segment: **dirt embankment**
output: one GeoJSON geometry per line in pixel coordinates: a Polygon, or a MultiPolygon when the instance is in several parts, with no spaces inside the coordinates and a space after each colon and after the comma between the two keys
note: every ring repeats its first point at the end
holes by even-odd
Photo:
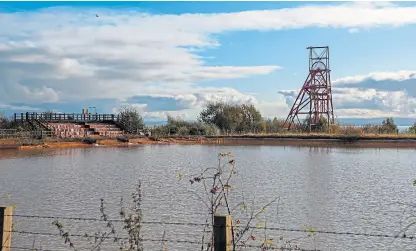
{"type": "Polygon", "coordinates": [[[214,144],[237,145],[268,145],[318,147],[359,147],[382,148],[416,148],[416,137],[398,137],[398,135],[372,136],[351,137],[328,135],[247,135],[241,136],[229,136],[201,138],[195,137],[173,137],[156,139],[152,138],[142,138],[130,139],[128,143],[120,142],[116,139],[97,139],[96,144],[88,144],[84,143],[80,140],[47,140],[29,145],[23,144],[17,140],[10,140],[0,139],[0,149],[28,149],[51,148],[73,148],[98,146],[117,147],[122,147],[135,146],[149,144],[214,144]]]}
{"type": "Polygon", "coordinates": [[[65,141],[64,139],[57,141],[49,141],[47,140],[41,143],[26,145],[28,144],[23,144],[18,140],[10,140],[0,139],[0,149],[30,149],[53,148],[67,148],[90,147],[97,146],[120,147],[133,146],[137,145],[152,144],[198,144],[202,143],[217,142],[213,139],[182,138],[162,138],[157,140],[148,138],[139,138],[137,139],[130,139],[128,143],[124,142],[121,142],[116,139],[97,139],[96,144],[88,144],[84,143],[80,140],[76,141],[72,140],[65,141]]]}

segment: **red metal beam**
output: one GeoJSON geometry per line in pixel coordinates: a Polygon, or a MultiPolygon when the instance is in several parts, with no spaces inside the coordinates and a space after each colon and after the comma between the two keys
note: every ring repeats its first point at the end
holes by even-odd
{"type": "Polygon", "coordinates": [[[329,60],[329,46],[323,47],[308,47],[309,53],[309,73],[284,123],[284,127],[290,130],[294,126],[298,125],[295,121],[296,118],[300,122],[298,115],[304,114],[305,115],[309,115],[310,124],[315,124],[319,122],[320,116],[325,116],[330,124],[334,123],[334,117],[332,101],[329,60]]]}

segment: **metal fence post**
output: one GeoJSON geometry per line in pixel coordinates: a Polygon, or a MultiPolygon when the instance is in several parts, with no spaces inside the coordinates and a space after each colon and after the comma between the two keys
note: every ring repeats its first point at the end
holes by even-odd
{"type": "Polygon", "coordinates": [[[0,242],[1,240],[0,247],[0,251],[10,251],[11,249],[11,241],[12,221],[12,217],[13,207],[10,207],[0,206],[0,242]]]}
{"type": "Polygon", "coordinates": [[[214,224],[213,228],[214,240],[214,251],[231,251],[232,249],[232,220],[231,215],[226,215],[228,216],[214,216],[214,224]]]}

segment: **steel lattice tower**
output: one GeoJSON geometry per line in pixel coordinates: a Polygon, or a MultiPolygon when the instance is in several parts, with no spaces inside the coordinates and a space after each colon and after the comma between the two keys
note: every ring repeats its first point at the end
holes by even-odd
{"type": "Polygon", "coordinates": [[[334,124],[334,119],[330,76],[329,55],[329,46],[323,47],[308,47],[309,53],[309,73],[289,113],[285,122],[284,127],[290,129],[294,126],[301,124],[299,117],[299,115],[309,115],[309,130],[317,124],[318,124],[320,116],[324,116],[328,119],[328,124],[334,124]]]}

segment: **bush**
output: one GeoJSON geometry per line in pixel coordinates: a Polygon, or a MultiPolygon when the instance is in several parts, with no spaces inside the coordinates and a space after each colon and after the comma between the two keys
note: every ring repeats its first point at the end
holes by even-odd
{"type": "Polygon", "coordinates": [[[341,134],[345,136],[352,137],[359,137],[361,135],[362,131],[360,127],[349,125],[345,125],[347,126],[340,126],[339,134],[341,134]]]}
{"type": "Polygon", "coordinates": [[[118,122],[124,131],[135,134],[137,133],[144,128],[144,122],[138,110],[134,108],[124,107],[122,107],[119,111],[118,118],[118,122]]]}
{"type": "Polygon", "coordinates": [[[367,124],[362,127],[362,131],[366,134],[377,134],[381,133],[381,130],[379,125],[375,125],[367,124]]]}
{"type": "Polygon", "coordinates": [[[159,141],[160,140],[158,136],[151,136],[150,135],[149,140],[154,141],[159,141]]]}
{"type": "Polygon", "coordinates": [[[310,132],[328,132],[328,119],[321,115],[319,118],[318,123],[316,124],[312,124],[310,127],[310,118],[308,115],[307,118],[303,121],[302,130],[306,132],[312,131],[310,132]]]}
{"type": "Polygon", "coordinates": [[[214,125],[210,125],[199,122],[193,122],[185,121],[181,118],[178,117],[176,118],[168,115],[168,124],[165,126],[160,126],[156,128],[158,129],[153,130],[153,133],[159,133],[159,135],[163,136],[168,134],[171,135],[187,136],[188,135],[201,135],[210,136],[217,135],[219,132],[218,128],[214,125]],[[169,133],[164,134],[165,130],[169,133]]]}
{"type": "Polygon", "coordinates": [[[183,126],[179,128],[177,134],[181,136],[185,136],[189,135],[189,129],[185,126],[183,126]]]}
{"type": "Polygon", "coordinates": [[[257,124],[262,121],[262,117],[260,113],[254,105],[249,103],[245,104],[234,104],[223,102],[208,102],[203,110],[199,113],[199,121],[206,124],[213,125],[217,125],[215,126],[224,132],[229,132],[233,133],[238,132],[243,133],[247,132],[251,132],[256,129],[257,124]]]}
{"type": "Polygon", "coordinates": [[[416,134],[416,121],[410,128],[409,126],[408,133],[415,134],[416,134]]]}
{"type": "Polygon", "coordinates": [[[192,136],[196,135],[200,135],[200,131],[197,126],[192,126],[189,130],[189,135],[194,135],[192,136]]]}
{"type": "Polygon", "coordinates": [[[126,143],[129,142],[129,138],[128,138],[125,136],[117,136],[117,141],[126,143]]]}
{"type": "Polygon", "coordinates": [[[155,137],[160,137],[167,136],[169,131],[169,130],[167,125],[161,125],[163,126],[158,126],[152,129],[151,131],[151,135],[155,137]]]}
{"type": "Polygon", "coordinates": [[[393,118],[386,118],[382,123],[381,128],[381,132],[384,133],[390,134],[394,133],[398,133],[398,129],[397,126],[394,121],[393,118]]]}
{"type": "Polygon", "coordinates": [[[7,118],[4,114],[0,113],[0,129],[17,129],[17,125],[12,118],[7,118]]]}
{"type": "Polygon", "coordinates": [[[210,136],[212,136],[219,135],[220,131],[215,125],[210,125],[202,124],[200,125],[201,135],[210,136]]]}
{"type": "Polygon", "coordinates": [[[179,130],[177,125],[168,125],[168,129],[169,135],[175,135],[178,133],[178,129],[179,130]]]}
{"type": "Polygon", "coordinates": [[[96,139],[90,138],[91,137],[87,137],[83,139],[82,142],[86,144],[95,144],[96,143],[96,139]]]}

